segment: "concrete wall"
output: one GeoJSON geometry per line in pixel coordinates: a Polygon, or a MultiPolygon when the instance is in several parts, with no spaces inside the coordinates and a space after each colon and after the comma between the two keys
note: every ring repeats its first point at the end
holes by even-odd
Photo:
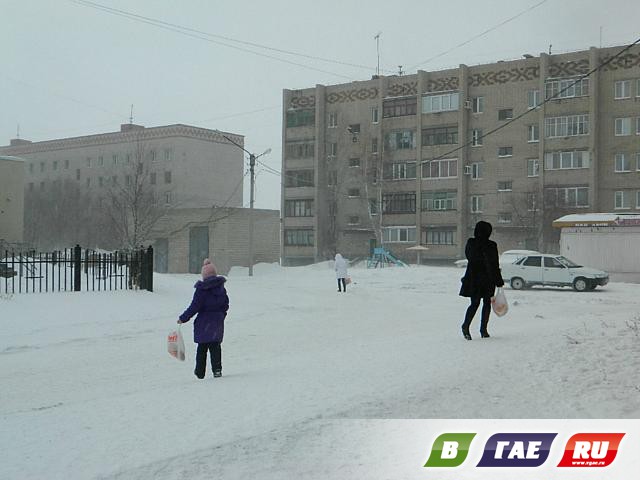
{"type": "Polygon", "coordinates": [[[0,241],[4,241],[10,243],[19,243],[23,241],[24,195],[24,163],[22,160],[15,158],[0,157],[0,241]]]}

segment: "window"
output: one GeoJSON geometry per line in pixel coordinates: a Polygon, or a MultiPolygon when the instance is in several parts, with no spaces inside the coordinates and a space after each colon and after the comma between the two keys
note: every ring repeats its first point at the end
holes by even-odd
{"type": "Polygon", "coordinates": [[[371,151],[373,154],[377,154],[378,152],[378,139],[377,137],[373,137],[371,140],[371,151]]]}
{"type": "Polygon", "coordinates": [[[32,175],[34,171],[34,167],[33,163],[30,163],[29,166],[29,171],[32,175]]]}
{"type": "Polygon", "coordinates": [[[81,173],[80,169],[76,169],[76,180],[80,180],[80,177],[81,173]]]}
{"type": "Polygon", "coordinates": [[[385,150],[389,151],[407,149],[415,149],[415,132],[412,130],[403,130],[396,132],[392,132],[385,135],[385,150]]]}
{"type": "Polygon", "coordinates": [[[104,185],[104,181],[102,176],[101,175],[98,179],[98,181],[99,187],[103,187],[104,185]]]}
{"type": "Polygon", "coordinates": [[[498,213],[498,218],[497,220],[499,224],[507,224],[512,223],[512,213],[508,212],[500,212],[502,213],[498,213]]]}
{"type": "Polygon", "coordinates": [[[291,143],[287,142],[285,146],[285,154],[287,158],[309,158],[314,156],[315,150],[315,144],[311,142],[301,142],[291,143]]]}
{"type": "Polygon", "coordinates": [[[473,129],[471,133],[471,145],[474,146],[482,146],[483,144],[483,137],[482,130],[480,129],[473,129]]]}
{"type": "Polygon", "coordinates": [[[114,166],[117,166],[119,162],[119,159],[117,154],[113,154],[115,155],[112,155],[112,161],[114,166]]]}
{"type": "Polygon", "coordinates": [[[59,161],[55,160],[52,163],[52,170],[56,171],[58,166],[58,162],[59,161]]]}
{"type": "Polygon", "coordinates": [[[470,197],[470,209],[471,213],[482,213],[483,207],[483,196],[475,195],[470,197]]]}
{"type": "Polygon", "coordinates": [[[357,188],[352,188],[348,189],[348,196],[351,198],[355,198],[360,197],[360,190],[357,188]]]}
{"type": "Polygon", "coordinates": [[[153,172],[151,173],[150,174],[150,184],[152,185],[156,185],[156,174],[157,173],[153,172]]]}
{"type": "Polygon", "coordinates": [[[349,160],[349,167],[355,168],[356,167],[360,167],[360,158],[352,158],[350,159],[349,160]]]}
{"type": "Polygon", "coordinates": [[[130,186],[131,184],[131,175],[126,175],[125,178],[125,184],[126,186],[130,186]]]}
{"type": "Polygon", "coordinates": [[[422,99],[422,113],[434,113],[446,111],[456,111],[459,107],[459,92],[453,92],[451,93],[423,96],[422,99]]]}
{"type": "Polygon", "coordinates": [[[416,209],[416,193],[389,193],[387,194],[383,194],[382,199],[382,208],[383,212],[388,214],[411,213],[415,213],[416,209]]]}
{"type": "Polygon", "coordinates": [[[572,79],[552,80],[545,82],[545,93],[546,99],[556,98],[556,99],[577,97],[589,95],[589,78],[583,78],[581,79],[572,79]]]}
{"type": "Polygon", "coordinates": [[[531,143],[535,142],[539,142],[539,125],[535,124],[533,125],[529,125],[528,128],[528,142],[531,143]]]}
{"type": "Polygon", "coordinates": [[[150,150],[148,154],[149,159],[152,163],[156,163],[154,162],[158,161],[158,156],[156,150],[152,149],[154,150],[150,150]]]}
{"type": "Polygon", "coordinates": [[[498,181],[497,184],[497,190],[500,191],[512,191],[512,181],[498,181]]]}
{"type": "Polygon", "coordinates": [[[378,201],[375,199],[369,199],[369,213],[372,215],[377,215],[378,213],[378,201]]]}
{"type": "Polygon", "coordinates": [[[130,165],[131,161],[131,156],[130,154],[126,154],[125,157],[125,163],[128,165],[130,165]]]}
{"type": "Polygon", "coordinates": [[[477,162],[471,164],[471,177],[473,180],[477,180],[482,179],[483,167],[483,162],[477,162]]]}
{"type": "Polygon", "coordinates": [[[414,179],[416,178],[416,162],[403,162],[401,163],[387,163],[383,164],[383,178],[395,180],[414,179]]]}
{"type": "Polygon", "coordinates": [[[549,152],[545,153],[545,170],[572,169],[589,168],[590,164],[590,155],[588,151],[575,150],[577,151],[565,151],[549,152]]]}
{"type": "Polygon", "coordinates": [[[421,199],[421,211],[455,210],[457,205],[457,191],[446,191],[444,192],[422,192],[421,199]]]}
{"type": "Polygon", "coordinates": [[[527,193],[527,210],[530,211],[538,211],[539,209],[539,205],[538,194],[536,193],[527,193]]]}
{"type": "Polygon", "coordinates": [[[522,264],[523,266],[534,267],[541,267],[542,263],[541,258],[543,257],[535,256],[531,256],[526,258],[524,262],[522,264]]]}
{"type": "Polygon", "coordinates": [[[285,187],[307,187],[314,186],[314,170],[290,170],[286,172],[285,183],[285,187]]]}
{"type": "Polygon", "coordinates": [[[499,147],[498,150],[498,157],[509,157],[513,155],[513,147],[499,147]]]}
{"type": "Polygon", "coordinates": [[[458,144],[458,126],[453,126],[449,127],[422,129],[422,146],[429,146],[451,144],[458,144]]]}
{"type": "Polygon", "coordinates": [[[425,243],[429,245],[454,245],[455,239],[455,230],[446,229],[429,229],[425,231],[425,243]]]}
{"type": "Polygon", "coordinates": [[[630,195],[627,195],[628,192],[624,191],[616,191],[615,194],[615,209],[629,209],[630,207],[630,195]]]}
{"type": "Polygon", "coordinates": [[[527,159],[527,176],[530,177],[538,177],[539,175],[539,159],[535,158],[531,159],[527,159]]]}
{"type": "Polygon", "coordinates": [[[92,178],[88,177],[86,179],[86,186],[89,187],[91,186],[91,179],[92,178]]]}
{"type": "Polygon", "coordinates": [[[165,171],[164,174],[164,183],[166,184],[170,184],[172,181],[172,172],[170,171],[165,171]]]}
{"type": "Polygon", "coordinates": [[[45,182],[43,181],[41,181],[40,184],[40,190],[44,190],[45,186],[45,182]]]}
{"type": "Polygon", "coordinates": [[[544,202],[546,206],[563,208],[568,207],[588,207],[588,187],[561,187],[559,188],[545,188],[544,193],[544,202]]]}
{"type": "Polygon", "coordinates": [[[378,106],[373,106],[375,107],[371,107],[371,122],[375,124],[379,123],[379,110],[378,106]]]}
{"type": "Polygon", "coordinates": [[[337,128],[338,124],[338,114],[336,113],[329,113],[328,120],[328,128],[337,128]]]}
{"type": "Polygon", "coordinates": [[[337,154],[337,143],[333,142],[328,144],[328,157],[331,158],[336,156],[337,154]]]}
{"type": "Polygon", "coordinates": [[[513,109],[500,109],[498,112],[498,120],[508,120],[513,118],[513,109]]]}
{"type": "Polygon", "coordinates": [[[34,187],[34,183],[33,182],[29,182],[28,186],[28,190],[31,191],[33,191],[34,187]]]}
{"type": "Polygon", "coordinates": [[[167,149],[164,149],[164,160],[168,162],[173,160],[173,149],[169,148],[165,148],[167,149]]]}
{"type": "Polygon", "coordinates": [[[540,104],[540,91],[538,90],[530,90],[527,92],[528,98],[528,108],[531,109],[538,107],[540,104]]]}
{"type": "Polygon", "coordinates": [[[360,223],[360,219],[359,216],[349,216],[347,220],[348,225],[357,225],[360,223]]]}
{"type": "Polygon", "coordinates": [[[314,231],[310,229],[286,229],[284,233],[285,233],[285,245],[290,246],[314,246],[314,231]]]}
{"type": "Polygon", "coordinates": [[[327,172],[327,185],[329,186],[333,186],[337,185],[337,171],[335,170],[331,170],[327,172]]]}
{"type": "Polygon", "coordinates": [[[614,99],[625,99],[631,97],[631,80],[626,80],[624,81],[616,81],[614,85],[614,99]]]}
{"type": "Polygon", "coordinates": [[[164,201],[165,205],[169,205],[172,203],[173,197],[172,192],[168,191],[170,192],[165,192],[164,197],[164,201]]]}
{"type": "Polygon", "coordinates": [[[100,167],[104,166],[104,157],[102,156],[98,156],[97,162],[97,166],[100,167]]]}
{"type": "Polygon", "coordinates": [[[313,199],[299,199],[294,200],[285,200],[285,217],[308,217],[313,216],[313,199]]]}
{"type": "Polygon", "coordinates": [[[350,126],[349,124],[348,131],[349,133],[355,135],[360,133],[360,124],[351,124],[350,126]]]}
{"type": "Polygon", "coordinates": [[[287,128],[300,127],[307,126],[311,126],[315,125],[315,110],[311,109],[301,109],[287,112],[286,116],[287,128]]]}
{"type": "Polygon", "coordinates": [[[111,181],[112,186],[114,186],[114,187],[118,184],[117,177],[118,176],[112,176],[111,181]]]}
{"type": "Polygon", "coordinates": [[[68,159],[67,158],[64,162],[64,166],[65,170],[69,169],[69,165],[70,163],[68,159]]]}
{"type": "Polygon", "coordinates": [[[619,154],[615,154],[615,172],[619,173],[620,172],[630,172],[630,158],[626,154],[622,153],[617,153],[619,154]]]}
{"type": "Polygon", "coordinates": [[[575,115],[559,117],[549,117],[545,118],[545,136],[548,138],[587,135],[589,134],[589,114],[581,114],[579,115],[575,115]]]}
{"type": "Polygon", "coordinates": [[[401,97],[383,100],[383,117],[385,118],[402,116],[415,115],[417,110],[417,97],[413,96],[409,97],[401,97]]]}
{"type": "Polygon", "coordinates": [[[453,178],[457,177],[457,159],[441,159],[443,160],[425,161],[422,164],[422,178],[453,178]]]}
{"type": "Polygon", "coordinates": [[[472,112],[475,113],[483,113],[484,109],[484,97],[480,96],[472,98],[472,112]]]}
{"type": "Polygon", "coordinates": [[[86,166],[87,168],[91,168],[92,164],[92,160],[91,157],[87,157],[86,160],[86,166]]]}
{"type": "Polygon", "coordinates": [[[631,134],[631,118],[615,118],[615,136],[627,136],[631,134]]]}
{"type": "Polygon", "coordinates": [[[401,226],[397,227],[383,227],[383,243],[415,242],[416,238],[416,227],[404,227],[401,226]]]}

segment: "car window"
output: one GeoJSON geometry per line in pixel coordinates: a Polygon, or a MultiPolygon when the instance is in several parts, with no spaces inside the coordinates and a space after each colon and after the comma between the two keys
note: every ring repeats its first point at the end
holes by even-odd
{"type": "Polygon", "coordinates": [[[556,258],[550,257],[544,257],[544,263],[545,267],[550,268],[563,268],[563,266],[560,261],[559,262],[556,258]]]}
{"type": "Polygon", "coordinates": [[[526,258],[522,264],[522,265],[526,266],[539,267],[541,266],[541,257],[537,256],[531,256],[526,258]]]}
{"type": "Polygon", "coordinates": [[[563,256],[556,257],[561,263],[570,268],[578,268],[582,266],[575,263],[563,256]]]}

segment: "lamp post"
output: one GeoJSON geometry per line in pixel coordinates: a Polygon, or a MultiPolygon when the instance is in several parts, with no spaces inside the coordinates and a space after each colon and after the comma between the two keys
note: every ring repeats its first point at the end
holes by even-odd
{"type": "Polygon", "coordinates": [[[271,148],[269,148],[262,153],[258,155],[253,154],[221,132],[218,132],[231,143],[241,149],[249,155],[250,161],[250,200],[249,219],[248,242],[248,254],[249,276],[253,276],[253,237],[254,223],[253,219],[254,199],[255,171],[255,164],[257,159],[262,156],[271,153],[271,148]]]}

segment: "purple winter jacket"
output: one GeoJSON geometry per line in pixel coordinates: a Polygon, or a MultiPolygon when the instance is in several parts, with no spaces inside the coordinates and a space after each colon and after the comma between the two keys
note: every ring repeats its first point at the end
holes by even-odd
{"type": "Polygon", "coordinates": [[[215,276],[207,278],[203,281],[198,281],[195,285],[195,292],[191,304],[179,317],[182,322],[188,322],[193,315],[197,314],[194,324],[194,342],[199,343],[222,342],[224,333],[224,322],[229,306],[229,300],[224,285],[226,279],[221,276],[215,276]]]}

